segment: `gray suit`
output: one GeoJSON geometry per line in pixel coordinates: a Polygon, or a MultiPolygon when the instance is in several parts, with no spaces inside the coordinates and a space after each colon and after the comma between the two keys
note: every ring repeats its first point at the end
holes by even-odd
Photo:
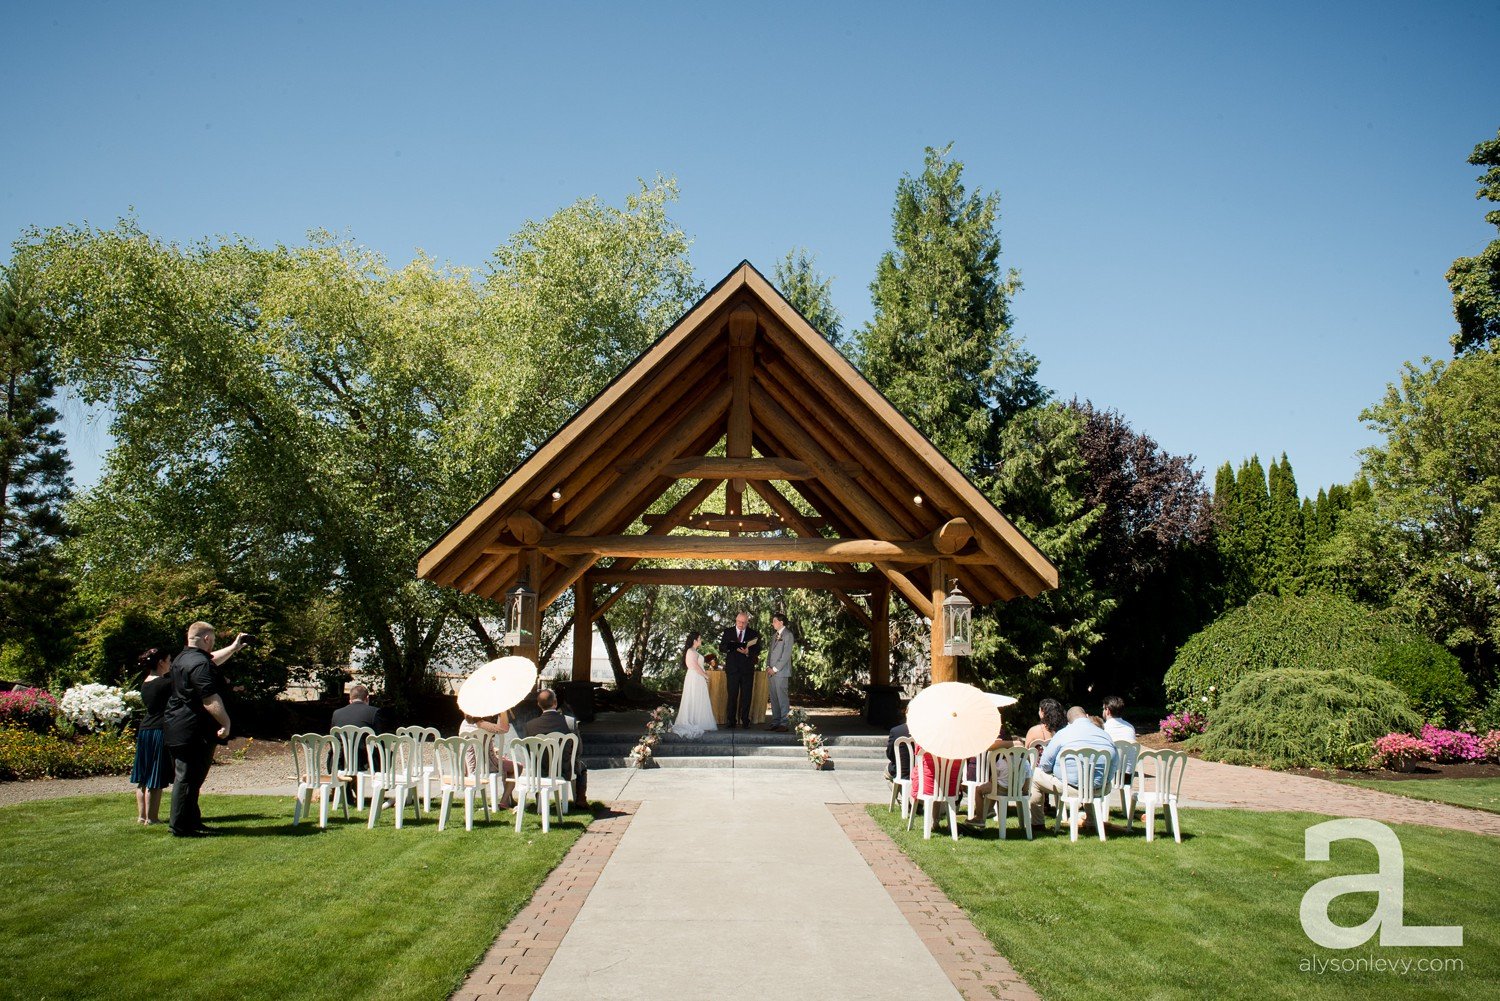
{"type": "Polygon", "coordinates": [[[784,627],[779,636],[773,635],[768,645],[767,669],[770,674],[768,684],[774,726],[786,726],[789,709],[789,684],[792,672],[791,665],[795,636],[789,627],[784,627]]]}

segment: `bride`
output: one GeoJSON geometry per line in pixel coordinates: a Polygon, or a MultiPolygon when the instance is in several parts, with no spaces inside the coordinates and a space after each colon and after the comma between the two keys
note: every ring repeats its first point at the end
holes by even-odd
{"type": "Polygon", "coordinates": [[[693,632],[688,636],[683,655],[686,669],[681,700],[672,730],[675,735],[691,740],[701,737],[705,732],[717,729],[710,696],[707,675],[703,667],[703,658],[699,651],[702,641],[701,633],[693,632]]]}

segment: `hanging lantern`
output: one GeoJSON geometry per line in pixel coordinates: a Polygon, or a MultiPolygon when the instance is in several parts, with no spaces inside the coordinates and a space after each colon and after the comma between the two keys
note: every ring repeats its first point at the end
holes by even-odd
{"type": "Polygon", "coordinates": [[[523,576],[512,590],[506,594],[506,616],[507,628],[501,645],[512,648],[524,645],[534,645],[535,639],[531,626],[536,617],[536,593],[530,588],[528,579],[523,576]]]}
{"type": "Polygon", "coordinates": [[[972,616],[973,604],[960,590],[955,579],[951,588],[942,605],[942,610],[944,633],[943,655],[948,656],[967,656],[972,654],[972,616]]]}

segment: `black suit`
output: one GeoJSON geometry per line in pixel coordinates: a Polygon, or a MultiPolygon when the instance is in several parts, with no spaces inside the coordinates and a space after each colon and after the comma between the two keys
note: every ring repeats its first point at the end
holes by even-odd
{"type": "MultiPolygon", "coordinates": [[[[352,702],[334,711],[331,718],[331,727],[345,726],[349,725],[367,727],[378,733],[383,732],[383,725],[380,711],[366,702],[352,702]]],[[[356,761],[349,770],[370,767],[369,752],[364,735],[360,735],[356,748],[356,761]]]]}
{"type": "Polygon", "coordinates": [[[756,663],[761,651],[761,645],[757,642],[753,645],[748,645],[760,639],[760,634],[747,624],[742,637],[736,625],[726,628],[719,641],[719,647],[724,656],[726,676],[728,725],[751,726],[751,705],[756,663]],[[749,652],[741,654],[738,649],[744,645],[749,652]]]}
{"type": "MultiPolygon", "coordinates": [[[[565,734],[577,732],[568,724],[568,718],[554,708],[541,713],[525,725],[524,732],[527,737],[551,734],[565,734]]],[[[580,737],[579,753],[573,760],[565,764],[565,771],[571,767],[574,789],[574,806],[579,809],[587,809],[586,783],[587,779],[587,769],[581,757],[581,739],[580,737]]]]}

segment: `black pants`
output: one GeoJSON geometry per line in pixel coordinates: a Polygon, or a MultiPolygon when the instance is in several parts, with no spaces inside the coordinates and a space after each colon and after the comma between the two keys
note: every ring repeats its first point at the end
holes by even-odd
{"type": "Polygon", "coordinates": [[[751,722],[751,706],[754,683],[754,671],[728,671],[726,675],[726,714],[729,725],[740,725],[748,727],[751,722]]]}
{"type": "Polygon", "coordinates": [[[169,829],[174,834],[181,835],[190,834],[203,825],[199,805],[199,793],[212,764],[214,744],[200,741],[184,745],[171,745],[167,748],[175,765],[175,778],[172,788],[169,818],[169,829]]]}

